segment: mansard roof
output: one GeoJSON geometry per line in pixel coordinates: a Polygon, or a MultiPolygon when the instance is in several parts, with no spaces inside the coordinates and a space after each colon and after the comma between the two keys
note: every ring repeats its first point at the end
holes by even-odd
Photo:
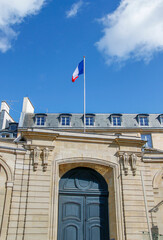
{"type": "MultiPolygon", "coordinates": [[[[149,124],[148,126],[140,126],[139,123],[137,116],[138,116],[138,113],[134,114],[119,114],[120,117],[121,115],[121,126],[113,126],[111,119],[112,113],[101,114],[97,114],[99,113],[91,115],[93,116],[95,121],[95,125],[93,126],[89,126],[86,128],[103,129],[137,129],[135,128],[142,129],[163,129],[163,124],[162,126],[159,120],[159,118],[160,114],[148,114],[148,118],[149,124]]],[[[39,126],[39,128],[64,129],[65,129],[65,127],[60,125],[59,122],[59,118],[60,120],[61,113],[48,113],[45,115],[46,119],[46,124],[42,126],[39,126]]],[[[79,114],[74,113],[70,114],[69,115],[71,119],[71,126],[68,128],[74,129],[78,129],[83,128],[83,114],[79,114]]],[[[35,116],[38,114],[30,113],[26,113],[24,116],[23,122],[21,126],[19,126],[25,128],[32,127],[37,127],[35,121],[34,122],[35,116]]]]}

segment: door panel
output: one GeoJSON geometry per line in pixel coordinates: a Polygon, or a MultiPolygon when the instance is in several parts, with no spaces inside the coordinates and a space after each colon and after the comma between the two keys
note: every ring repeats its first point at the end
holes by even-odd
{"type": "Polygon", "coordinates": [[[60,195],[59,200],[59,216],[58,221],[59,219],[58,229],[59,233],[58,234],[58,240],[83,240],[83,229],[84,219],[83,214],[84,212],[83,207],[83,203],[84,197],[78,196],[68,196],[60,195]]]}
{"type": "Polygon", "coordinates": [[[108,187],[106,182],[104,178],[98,173],[92,169],[88,168],[80,167],[71,170],[64,174],[60,180],[59,187],[59,203],[58,226],[58,240],[109,240],[108,207],[108,187]]]}
{"type": "Polygon", "coordinates": [[[87,195],[86,200],[86,240],[107,240],[109,239],[108,222],[107,200],[107,197],[98,196],[96,197],[88,197],[87,195]]]}

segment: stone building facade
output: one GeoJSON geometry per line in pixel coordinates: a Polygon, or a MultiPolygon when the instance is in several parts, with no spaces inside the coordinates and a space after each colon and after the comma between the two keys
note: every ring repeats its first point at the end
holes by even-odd
{"type": "Polygon", "coordinates": [[[158,239],[162,239],[163,231],[163,122],[162,114],[86,114],[86,129],[83,133],[83,114],[35,114],[33,106],[28,98],[24,98],[23,107],[20,118],[17,138],[0,138],[0,239],[5,240],[58,240],[105,240],[129,240],[158,239]]]}

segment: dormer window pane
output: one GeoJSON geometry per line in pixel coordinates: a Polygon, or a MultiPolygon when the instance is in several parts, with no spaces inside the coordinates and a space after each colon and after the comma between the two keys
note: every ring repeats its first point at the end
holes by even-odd
{"type": "Polygon", "coordinates": [[[86,126],[94,126],[94,117],[87,117],[85,118],[86,126]]]}
{"type": "Polygon", "coordinates": [[[139,118],[139,122],[140,126],[148,126],[149,125],[148,121],[148,117],[144,116],[140,117],[139,118]]]}
{"type": "Polygon", "coordinates": [[[119,116],[113,116],[112,118],[113,126],[121,126],[121,117],[119,116]]]}
{"type": "Polygon", "coordinates": [[[70,117],[62,117],[61,120],[61,125],[64,126],[70,126],[70,117]]]}
{"type": "Polygon", "coordinates": [[[45,117],[37,117],[36,120],[36,125],[44,125],[45,123],[45,117]]]}
{"type": "Polygon", "coordinates": [[[160,122],[162,126],[163,124],[163,116],[160,116],[160,122]]]}

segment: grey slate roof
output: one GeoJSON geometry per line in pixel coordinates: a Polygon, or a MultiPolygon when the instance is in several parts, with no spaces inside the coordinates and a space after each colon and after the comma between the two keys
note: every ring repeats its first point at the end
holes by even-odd
{"type": "MultiPolygon", "coordinates": [[[[121,121],[121,126],[113,126],[111,120],[111,115],[113,115],[109,113],[107,114],[96,114],[94,115],[95,121],[95,126],[91,126],[87,128],[105,129],[114,128],[134,128],[132,129],[139,128],[157,128],[163,129],[163,124],[162,126],[159,120],[159,115],[161,114],[149,114],[148,116],[149,122],[149,126],[140,126],[138,120],[138,114],[121,114],[121,118],[122,122],[121,121]]],[[[46,121],[44,126],[37,126],[35,123],[35,114],[26,113],[24,117],[23,124],[22,128],[32,127],[36,127],[60,129],[70,128],[69,126],[61,126],[60,121],[60,115],[62,114],[53,113],[55,114],[51,113],[46,114],[46,121]]],[[[69,114],[71,118],[71,128],[73,129],[78,129],[83,128],[83,114],[69,114]]]]}

